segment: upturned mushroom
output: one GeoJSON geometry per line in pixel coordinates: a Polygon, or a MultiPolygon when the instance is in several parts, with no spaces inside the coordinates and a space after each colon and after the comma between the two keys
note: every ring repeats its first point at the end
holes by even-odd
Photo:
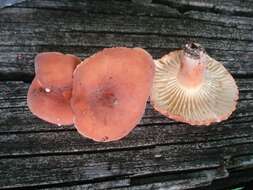
{"type": "Polygon", "coordinates": [[[209,125],[214,122],[219,122],[228,118],[236,108],[237,101],[239,94],[237,86],[233,78],[223,65],[206,54],[205,50],[200,44],[194,43],[189,43],[181,50],[172,52],[155,61],[155,74],[151,97],[151,101],[155,109],[170,118],[193,125],[209,125]]]}
{"type": "Polygon", "coordinates": [[[139,122],[145,110],[146,102],[151,91],[152,84],[154,73],[154,66],[152,57],[145,51],[139,48],[109,48],[99,52],[92,56],[84,60],[82,64],[78,65],[74,73],[72,97],[71,104],[74,114],[74,124],[80,134],[91,139],[104,142],[117,140],[127,135],[139,122]]]}
{"type": "Polygon", "coordinates": [[[72,82],[73,72],[76,67],[80,62],[79,58],[73,55],[67,54],[65,55],[61,53],[55,52],[47,52],[38,54],[35,59],[35,72],[36,76],[33,81],[28,91],[27,99],[27,103],[29,108],[33,114],[42,119],[51,123],[59,125],[69,125],[73,124],[73,114],[72,110],[70,106],[70,101],[72,90],[72,82]]]}

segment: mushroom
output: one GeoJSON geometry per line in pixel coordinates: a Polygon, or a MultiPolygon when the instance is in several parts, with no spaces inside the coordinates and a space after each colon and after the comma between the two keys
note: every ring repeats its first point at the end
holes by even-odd
{"type": "Polygon", "coordinates": [[[84,60],[82,64],[78,65],[74,73],[73,84],[73,89],[72,93],[71,104],[74,114],[74,124],[80,134],[96,141],[112,141],[120,139],[128,134],[137,124],[141,118],[145,110],[145,105],[151,91],[152,84],[154,73],[154,66],[152,57],[144,50],[140,48],[126,48],[120,47],[118,48],[111,48],[105,49],[90,57],[84,60]]]}
{"type": "Polygon", "coordinates": [[[175,51],[172,52],[155,61],[155,74],[151,96],[151,102],[155,109],[166,116],[173,119],[193,125],[209,125],[214,122],[219,122],[228,118],[234,110],[235,110],[239,94],[235,81],[229,72],[225,69],[223,65],[206,54],[205,50],[200,44],[194,43],[190,43],[185,45],[184,49],[175,51]]]}
{"type": "Polygon", "coordinates": [[[56,124],[60,126],[61,125],[69,125],[73,124],[73,114],[70,105],[70,98],[71,90],[69,91],[65,91],[63,92],[57,89],[51,88],[53,89],[49,91],[41,85],[37,78],[35,77],[30,86],[28,92],[27,99],[27,103],[29,108],[33,114],[42,119],[48,122],[56,124]]]}
{"type": "Polygon", "coordinates": [[[49,91],[53,88],[64,89],[70,89],[72,86],[72,76],[74,71],[76,67],[81,61],[79,58],[73,55],[69,54],[64,55],[64,54],[57,52],[44,52],[46,53],[41,53],[36,56],[35,59],[35,71],[37,79],[43,87],[49,91]]]}
{"type": "Polygon", "coordinates": [[[68,125],[73,124],[73,113],[70,106],[70,101],[72,90],[72,84],[73,72],[77,65],[81,62],[79,58],[73,55],[67,54],[65,55],[61,53],[55,52],[47,52],[38,54],[35,59],[35,70],[36,76],[31,85],[28,92],[27,99],[28,106],[32,113],[42,119],[54,124],[61,125],[68,125]]]}

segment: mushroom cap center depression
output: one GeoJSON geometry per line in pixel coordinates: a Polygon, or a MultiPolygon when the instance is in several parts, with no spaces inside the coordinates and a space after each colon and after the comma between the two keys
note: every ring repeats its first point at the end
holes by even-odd
{"type": "Polygon", "coordinates": [[[90,102],[94,105],[95,109],[99,104],[99,106],[104,108],[105,109],[111,109],[115,107],[118,103],[118,100],[116,92],[113,92],[117,89],[109,82],[106,83],[108,84],[102,84],[94,91],[92,96],[90,98],[90,102]]]}
{"type": "Polygon", "coordinates": [[[121,85],[116,83],[118,82],[117,81],[113,81],[111,76],[105,79],[103,79],[96,87],[95,85],[93,90],[89,92],[86,91],[88,107],[89,107],[91,112],[95,115],[96,115],[97,120],[106,125],[116,116],[120,113],[123,115],[127,112],[124,108],[121,107],[122,104],[125,104],[124,101],[126,94],[124,90],[122,91],[121,85]]]}
{"type": "Polygon", "coordinates": [[[109,81],[105,81],[90,93],[88,99],[90,101],[88,101],[91,105],[96,111],[97,112],[98,110],[96,109],[100,109],[99,111],[107,111],[112,109],[116,109],[116,106],[119,105],[119,101],[120,97],[118,97],[117,88],[118,87],[114,85],[113,82],[109,81]]]}
{"type": "Polygon", "coordinates": [[[99,96],[98,102],[101,102],[101,105],[108,107],[109,107],[113,108],[116,104],[117,106],[117,99],[113,93],[109,91],[105,91],[105,93],[104,91],[100,97],[99,96]]]}

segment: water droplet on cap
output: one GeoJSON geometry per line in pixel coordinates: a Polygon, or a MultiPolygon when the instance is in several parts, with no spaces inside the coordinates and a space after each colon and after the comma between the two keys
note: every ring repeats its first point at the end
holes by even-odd
{"type": "Polygon", "coordinates": [[[45,88],[46,93],[47,92],[48,92],[52,91],[48,88],[45,88]]]}

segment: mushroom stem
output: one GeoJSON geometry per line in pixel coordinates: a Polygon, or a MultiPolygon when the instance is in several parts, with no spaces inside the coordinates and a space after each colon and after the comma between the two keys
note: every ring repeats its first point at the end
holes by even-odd
{"type": "Polygon", "coordinates": [[[202,83],[204,79],[204,75],[206,62],[206,54],[204,48],[200,45],[196,43],[188,43],[190,44],[186,44],[181,55],[180,59],[180,69],[177,76],[178,80],[181,85],[186,87],[189,88],[195,88],[199,87],[202,83]]]}

